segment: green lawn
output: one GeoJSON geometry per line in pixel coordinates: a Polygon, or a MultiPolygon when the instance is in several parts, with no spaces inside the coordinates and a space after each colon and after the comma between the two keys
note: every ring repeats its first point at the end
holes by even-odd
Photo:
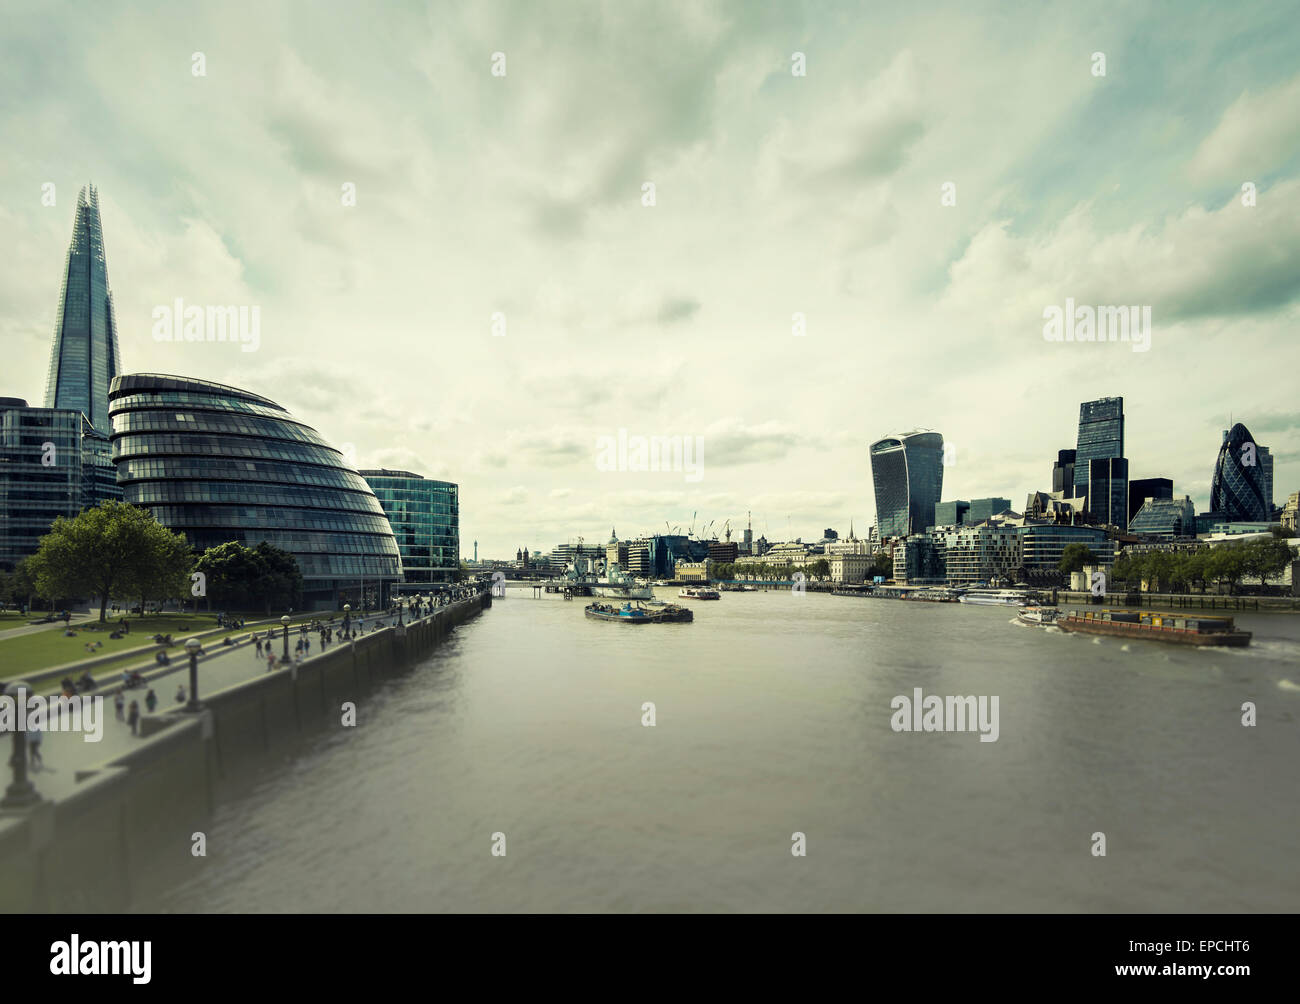
{"type": "MultiPolygon", "coordinates": [[[[117,625],[101,625],[96,621],[73,625],[74,637],[64,637],[62,625],[19,637],[0,640],[0,679],[11,678],[83,659],[97,658],[150,644],[153,633],[172,634],[174,643],[167,651],[173,661],[184,654],[183,643],[189,637],[210,634],[204,640],[206,646],[219,645],[224,636],[241,636],[253,629],[245,628],[234,631],[216,628],[215,614],[179,615],[170,614],[129,618],[132,632],[115,641],[108,636],[117,625]],[[103,642],[93,655],[85,651],[85,643],[103,642]]],[[[149,651],[123,657],[93,668],[92,675],[101,680],[116,669],[148,661],[160,646],[151,646],[149,651]]],[[[297,614],[293,622],[309,619],[320,614],[297,614]]],[[[257,628],[265,632],[268,625],[257,628]]]]}

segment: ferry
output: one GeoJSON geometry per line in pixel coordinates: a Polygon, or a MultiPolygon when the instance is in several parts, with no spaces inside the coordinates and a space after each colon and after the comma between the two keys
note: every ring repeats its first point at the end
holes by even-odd
{"type": "Polygon", "coordinates": [[[1027,590],[1008,589],[977,589],[968,590],[958,598],[963,604],[984,605],[1025,606],[1031,594],[1027,590]]]}
{"type": "Polygon", "coordinates": [[[1064,631],[1133,638],[1197,646],[1245,647],[1250,644],[1252,633],[1235,629],[1233,618],[1224,616],[1186,615],[1144,610],[1072,610],[1056,619],[1056,625],[1064,631]]]}
{"type": "Polygon", "coordinates": [[[720,599],[720,593],[714,589],[699,587],[685,587],[679,591],[678,596],[681,598],[703,600],[716,600],[720,599]]]}
{"type": "Polygon", "coordinates": [[[686,608],[671,604],[657,604],[650,610],[639,604],[635,607],[629,602],[620,606],[596,602],[585,607],[585,614],[588,618],[630,624],[669,623],[684,623],[693,621],[693,612],[686,608]]]}

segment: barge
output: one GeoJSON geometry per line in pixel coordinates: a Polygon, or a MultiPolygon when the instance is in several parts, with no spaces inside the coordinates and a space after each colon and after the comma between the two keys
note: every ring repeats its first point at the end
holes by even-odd
{"type": "Polygon", "coordinates": [[[1072,610],[1055,619],[1055,625],[1064,631],[1157,641],[1197,646],[1243,647],[1250,644],[1252,633],[1235,628],[1233,618],[1224,616],[1187,616],[1179,614],[1140,610],[1104,610],[1072,610]]]}

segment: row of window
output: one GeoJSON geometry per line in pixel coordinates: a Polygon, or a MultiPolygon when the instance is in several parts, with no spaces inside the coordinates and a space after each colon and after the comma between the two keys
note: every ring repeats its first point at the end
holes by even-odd
{"type": "MultiPolygon", "coordinates": [[[[361,477],[344,468],[339,468],[291,465],[274,462],[237,461],[229,459],[177,457],[153,460],[132,459],[123,461],[118,467],[123,483],[155,479],[208,481],[214,479],[265,483],[275,485],[295,484],[344,489],[369,495],[369,488],[361,477]]],[[[261,491],[260,487],[250,486],[248,491],[261,491]]]]}
{"type": "Polygon", "coordinates": [[[342,467],[342,456],[330,448],[260,439],[240,440],[208,435],[178,436],[156,434],[152,435],[124,435],[114,439],[114,453],[116,458],[151,455],[204,456],[243,457],[294,461],[332,467],[342,467]]]}
{"type": "Polygon", "coordinates": [[[178,412],[170,411],[139,411],[114,414],[113,421],[115,434],[146,432],[166,432],[181,431],[223,435],[241,435],[327,446],[323,439],[310,428],[280,419],[246,417],[218,412],[178,412]]]}
{"type": "MultiPolygon", "coordinates": [[[[174,529],[211,526],[287,528],[333,532],[369,533],[382,536],[383,548],[378,541],[372,543],[371,550],[386,550],[395,546],[387,520],[381,515],[339,513],[327,510],[295,509],[237,505],[223,506],[194,505],[185,506],[149,505],[157,521],[174,529]]],[[[136,501],[128,490],[127,501],[136,501]]]]}

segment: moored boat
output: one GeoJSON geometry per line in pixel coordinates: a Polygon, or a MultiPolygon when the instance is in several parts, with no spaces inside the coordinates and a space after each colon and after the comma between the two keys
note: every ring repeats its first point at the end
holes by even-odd
{"type": "Polygon", "coordinates": [[[1056,625],[1064,631],[1140,639],[1198,646],[1244,647],[1250,644],[1253,633],[1236,629],[1233,618],[1225,616],[1192,616],[1156,611],[1103,609],[1099,610],[1072,610],[1057,618],[1056,625]]]}
{"type": "Polygon", "coordinates": [[[1013,605],[1018,607],[1026,604],[1030,595],[1028,591],[1021,589],[990,589],[977,588],[968,590],[958,598],[962,604],[981,605],[1013,605]]]}
{"type": "Polygon", "coordinates": [[[713,589],[701,587],[685,587],[680,590],[678,594],[680,598],[703,600],[716,600],[720,599],[720,593],[713,589]]]}
{"type": "Polygon", "coordinates": [[[593,619],[630,624],[669,623],[691,622],[693,618],[692,610],[672,604],[658,604],[648,609],[640,605],[634,606],[630,603],[625,603],[621,606],[596,602],[585,607],[585,615],[593,619]]]}

